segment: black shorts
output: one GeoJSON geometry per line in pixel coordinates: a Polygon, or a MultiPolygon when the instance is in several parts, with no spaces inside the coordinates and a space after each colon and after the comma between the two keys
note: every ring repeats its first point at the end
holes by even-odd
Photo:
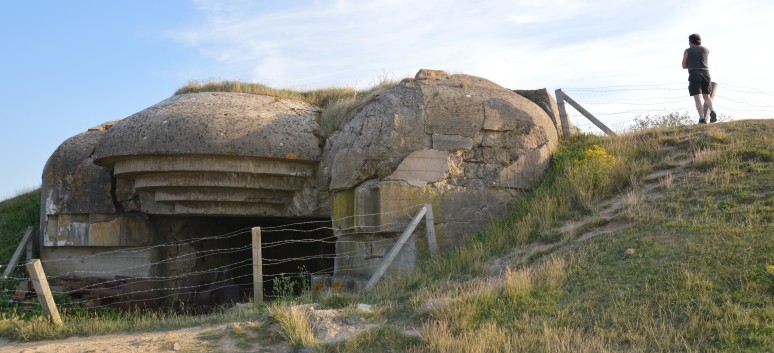
{"type": "Polygon", "coordinates": [[[702,93],[707,94],[711,94],[711,85],[710,87],[711,78],[708,70],[691,70],[689,73],[689,84],[688,88],[690,96],[694,96],[702,93]]]}

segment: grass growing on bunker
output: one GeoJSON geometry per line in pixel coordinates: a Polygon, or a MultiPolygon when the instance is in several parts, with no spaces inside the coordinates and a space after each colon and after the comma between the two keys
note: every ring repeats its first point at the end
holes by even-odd
{"type": "Polygon", "coordinates": [[[319,134],[323,137],[327,138],[355,115],[357,111],[382,91],[395,86],[397,82],[384,76],[380,81],[370,88],[359,90],[353,87],[332,87],[309,90],[277,89],[263,84],[234,81],[192,81],[177,90],[174,95],[203,92],[226,92],[256,94],[286,99],[293,99],[303,101],[320,107],[322,111],[318,122],[320,126],[319,134]]]}

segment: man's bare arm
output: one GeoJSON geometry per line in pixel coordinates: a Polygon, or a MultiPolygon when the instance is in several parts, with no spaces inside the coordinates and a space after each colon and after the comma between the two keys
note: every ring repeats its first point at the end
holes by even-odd
{"type": "Polygon", "coordinates": [[[682,67],[683,69],[687,69],[688,67],[688,61],[687,63],[688,55],[687,50],[685,50],[683,56],[682,63],[682,67]]]}

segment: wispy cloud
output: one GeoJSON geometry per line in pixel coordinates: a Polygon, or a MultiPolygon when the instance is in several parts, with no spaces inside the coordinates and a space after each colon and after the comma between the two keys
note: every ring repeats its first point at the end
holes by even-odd
{"type": "MultiPolygon", "coordinates": [[[[198,6],[206,21],[197,27],[170,33],[173,38],[197,48],[243,78],[276,84],[305,84],[314,86],[343,81],[356,82],[387,71],[399,75],[411,73],[424,66],[466,72],[495,69],[507,69],[510,63],[534,59],[549,72],[554,70],[549,55],[554,54],[559,61],[563,55],[560,47],[582,49],[610,33],[598,30],[584,38],[582,29],[589,24],[572,24],[573,19],[589,17],[599,6],[582,6],[570,1],[549,1],[538,4],[526,1],[484,1],[473,4],[467,1],[400,1],[383,2],[335,1],[315,1],[278,9],[246,8],[217,1],[198,1],[198,6]]],[[[625,35],[625,30],[611,34],[615,36],[625,35]]]]}
{"type": "MultiPolygon", "coordinates": [[[[735,81],[742,86],[767,87],[768,82],[760,77],[774,51],[763,45],[766,34],[773,31],[768,16],[774,12],[774,4],[762,1],[739,1],[732,3],[723,0],[687,1],[641,1],[637,0],[580,2],[567,0],[528,1],[486,0],[475,2],[464,0],[323,1],[269,2],[198,0],[196,6],[203,19],[201,23],[169,33],[172,38],[195,48],[219,64],[202,78],[243,79],[283,87],[306,88],[337,85],[369,86],[386,74],[400,77],[413,74],[420,68],[442,69],[482,76],[510,88],[547,88],[623,85],[683,84],[687,76],[679,64],[689,33],[701,32],[712,51],[711,62],[714,77],[727,82],[735,81]]],[[[691,103],[685,92],[680,92],[690,108],[691,103]]]]}

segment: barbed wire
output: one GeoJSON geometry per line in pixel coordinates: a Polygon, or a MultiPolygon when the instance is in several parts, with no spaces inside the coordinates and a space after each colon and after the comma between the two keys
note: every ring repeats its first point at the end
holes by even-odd
{"type": "MultiPolygon", "coordinates": [[[[43,265],[49,267],[55,264],[60,269],[68,267],[67,263],[98,263],[116,256],[139,259],[137,263],[131,263],[116,269],[74,269],[46,276],[54,289],[52,294],[80,297],[88,301],[88,308],[123,307],[168,301],[190,300],[197,293],[213,293],[235,285],[245,291],[252,280],[252,275],[251,237],[245,236],[252,233],[252,226],[215,235],[176,239],[163,243],[139,247],[111,249],[89,248],[94,253],[64,258],[42,259],[43,265]],[[145,286],[137,289],[138,282],[145,286]],[[125,275],[117,277],[117,271],[125,275]]],[[[325,274],[331,276],[335,270],[344,273],[370,273],[397,240],[397,233],[404,229],[422,204],[415,204],[387,212],[357,214],[334,220],[303,220],[260,228],[263,236],[261,249],[265,252],[261,265],[264,269],[263,283],[269,292],[277,278],[325,274]],[[391,221],[363,225],[356,225],[355,219],[374,217],[391,221]],[[298,266],[302,266],[311,270],[300,271],[298,266]],[[345,228],[336,224],[351,224],[345,228]],[[313,251],[307,250],[312,246],[318,247],[313,251]],[[385,230],[392,235],[386,237],[385,230]]],[[[17,305],[33,305],[38,302],[33,298],[18,300],[17,305]]],[[[15,276],[4,281],[29,281],[29,276],[15,276]]],[[[26,275],[23,264],[17,264],[13,273],[26,275]]],[[[410,241],[403,251],[417,251],[410,241]]],[[[424,229],[420,224],[415,233],[424,229]]]]}
{"type": "MultiPolygon", "coordinates": [[[[647,85],[625,85],[594,87],[577,87],[563,88],[562,91],[569,94],[579,105],[583,106],[599,120],[614,131],[623,132],[635,130],[647,119],[677,113],[694,119],[698,117],[693,99],[687,93],[688,81],[680,83],[671,83],[647,85]],[[676,92],[666,94],[663,92],[676,92]]],[[[729,121],[753,118],[774,118],[774,101],[769,97],[774,97],[774,93],[767,91],[736,84],[720,83],[712,105],[724,121],[729,121]]],[[[589,121],[570,105],[565,105],[572,124],[584,131],[594,133],[602,132],[597,126],[589,121]]]]}
{"type": "MultiPolygon", "coordinates": [[[[125,271],[149,268],[156,266],[169,264],[175,262],[191,262],[212,256],[230,254],[244,252],[252,248],[252,244],[248,244],[243,246],[197,250],[193,252],[182,254],[157,261],[131,266],[126,266],[121,269],[125,271]]],[[[315,238],[311,239],[287,240],[265,243],[261,245],[263,250],[281,245],[321,243],[330,244],[373,244],[378,245],[394,243],[394,238],[359,240],[334,240],[337,236],[332,236],[319,239],[315,238]]],[[[273,265],[290,262],[294,262],[317,258],[331,258],[331,254],[324,254],[316,256],[292,257],[287,257],[278,260],[276,259],[264,258],[264,266],[268,267],[273,265]]],[[[50,279],[56,279],[74,275],[83,275],[98,276],[104,274],[114,274],[116,270],[107,270],[103,271],[93,270],[74,270],[58,275],[51,275],[47,277],[50,279]]],[[[337,255],[347,255],[360,252],[362,250],[354,250],[350,251],[339,251],[337,255]]],[[[110,253],[102,253],[88,256],[91,258],[103,256],[108,257],[114,255],[110,253]]],[[[148,279],[171,279],[172,277],[161,276],[157,277],[148,276],[141,278],[148,279]]],[[[19,280],[26,279],[26,277],[18,278],[10,277],[7,279],[15,279],[19,280]]],[[[41,261],[44,265],[51,262],[45,259],[41,261]]],[[[17,264],[15,267],[22,268],[24,264],[17,264]]],[[[74,261],[70,260],[57,259],[60,261],[74,261]]],[[[219,269],[215,269],[211,271],[216,271],[219,269]]]]}

